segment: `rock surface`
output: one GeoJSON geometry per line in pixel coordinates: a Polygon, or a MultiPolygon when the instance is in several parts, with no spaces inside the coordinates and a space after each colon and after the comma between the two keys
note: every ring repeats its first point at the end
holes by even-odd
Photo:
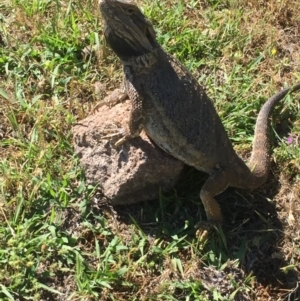
{"type": "Polygon", "coordinates": [[[73,127],[74,144],[75,152],[79,156],[81,165],[83,166],[88,183],[99,184],[105,197],[109,199],[112,204],[126,204],[157,199],[159,195],[159,190],[166,191],[171,190],[179,176],[184,164],[165,153],[152,143],[145,133],[142,133],[140,137],[131,140],[116,148],[114,144],[121,136],[113,136],[113,134],[127,128],[127,124],[130,112],[131,104],[129,99],[110,108],[104,104],[94,115],[90,115],[73,127]]]}

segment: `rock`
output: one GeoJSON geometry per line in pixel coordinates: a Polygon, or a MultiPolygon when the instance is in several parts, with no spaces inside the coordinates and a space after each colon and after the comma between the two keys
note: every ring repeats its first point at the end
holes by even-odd
{"type": "Polygon", "coordinates": [[[131,107],[131,102],[127,100],[110,108],[105,105],[99,108],[98,112],[85,118],[73,127],[74,145],[75,151],[80,159],[80,163],[84,168],[87,181],[92,184],[99,184],[105,197],[109,199],[113,205],[118,204],[126,204],[157,199],[159,196],[160,189],[164,192],[171,190],[179,176],[184,164],[164,152],[151,142],[145,133],[142,133],[140,137],[131,140],[116,148],[114,144],[121,136],[107,137],[113,133],[120,132],[122,128],[126,130],[131,107]]]}

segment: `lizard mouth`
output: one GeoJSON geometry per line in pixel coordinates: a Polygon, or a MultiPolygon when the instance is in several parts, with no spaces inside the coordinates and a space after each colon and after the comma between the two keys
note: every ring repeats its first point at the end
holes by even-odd
{"type": "Polygon", "coordinates": [[[151,34],[149,29],[147,26],[144,31],[144,34],[145,36],[148,40],[152,47],[153,48],[154,48],[156,43],[155,43],[156,41],[152,34],[151,34]]]}

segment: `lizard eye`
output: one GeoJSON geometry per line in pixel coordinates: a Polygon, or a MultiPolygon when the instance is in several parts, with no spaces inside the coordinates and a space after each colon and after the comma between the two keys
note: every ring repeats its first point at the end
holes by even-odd
{"type": "Polygon", "coordinates": [[[128,8],[127,11],[129,14],[133,14],[134,13],[134,9],[132,8],[128,8]]]}

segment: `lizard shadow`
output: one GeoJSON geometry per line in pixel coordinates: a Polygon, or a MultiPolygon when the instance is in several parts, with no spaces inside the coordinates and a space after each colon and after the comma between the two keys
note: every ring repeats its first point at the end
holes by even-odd
{"type": "MultiPolygon", "coordinates": [[[[274,176],[270,175],[267,183],[260,188],[253,191],[241,190],[230,188],[216,197],[221,207],[224,218],[223,231],[226,242],[216,233],[211,234],[204,248],[204,252],[213,252],[215,258],[221,258],[222,262],[238,259],[246,274],[252,273],[258,284],[265,287],[269,285],[286,289],[294,287],[298,281],[296,272],[290,271],[285,271],[284,267],[288,265],[280,245],[284,237],[283,226],[278,216],[275,205],[272,200],[278,192],[279,183],[274,176]]],[[[195,236],[195,226],[199,220],[206,219],[203,207],[199,198],[199,191],[205,180],[207,175],[190,167],[186,167],[173,193],[162,195],[159,200],[137,204],[115,207],[120,221],[129,224],[136,223],[144,233],[157,239],[161,238],[171,242],[174,235],[181,237],[187,234],[187,239],[192,241],[195,236]]],[[[209,260],[208,264],[215,264],[209,260]]]]}

